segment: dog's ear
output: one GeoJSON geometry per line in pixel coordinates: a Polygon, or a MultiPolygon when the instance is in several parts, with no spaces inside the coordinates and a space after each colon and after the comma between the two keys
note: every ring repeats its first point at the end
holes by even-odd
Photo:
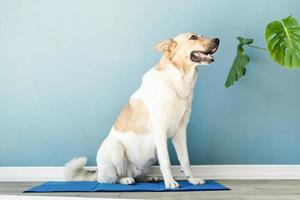
{"type": "Polygon", "coordinates": [[[160,42],[156,44],[154,48],[158,51],[161,52],[166,52],[171,50],[172,48],[176,47],[177,44],[175,40],[171,39],[167,39],[169,40],[165,40],[160,42]]]}

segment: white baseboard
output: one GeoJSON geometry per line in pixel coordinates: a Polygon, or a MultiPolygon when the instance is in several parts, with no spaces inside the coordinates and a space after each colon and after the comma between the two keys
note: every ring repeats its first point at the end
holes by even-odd
{"type": "MultiPolygon", "coordinates": [[[[197,165],[191,167],[194,174],[202,177],[206,179],[300,179],[300,165],[197,165]]],[[[18,181],[60,181],[64,180],[63,175],[63,167],[0,167],[0,182],[11,181],[13,182],[18,181]]],[[[173,166],[172,171],[174,176],[179,178],[183,178],[179,166],[173,166]]],[[[156,166],[154,166],[151,171],[149,175],[161,176],[160,169],[156,166]]],[[[87,167],[91,169],[96,167],[87,167]]]]}

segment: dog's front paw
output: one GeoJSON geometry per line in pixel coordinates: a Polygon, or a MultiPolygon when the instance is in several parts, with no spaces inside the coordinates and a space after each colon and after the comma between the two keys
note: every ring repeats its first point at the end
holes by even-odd
{"type": "Polygon", "coordinates": [[[205,184],[205,180],[199,177],[189,177],[188,180],[188,182],[194,185],[198,185],[201,184],[201,185],[205,184]]]}
{"type": "Polygon", "coordinates": [[[168,179],[166,179],[164,180],[165,186],[165,188],[170,189],[174,189],[179,188],[180,185],[172,178],[168,179]]]}

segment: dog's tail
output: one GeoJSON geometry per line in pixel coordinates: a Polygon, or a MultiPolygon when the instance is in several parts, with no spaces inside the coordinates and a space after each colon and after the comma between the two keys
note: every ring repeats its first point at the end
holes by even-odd
{"type": "Polygon", "coordinates": [[[95,181],[97,176],[97,170],[93,170],[93,171],[85,169],[84,168],[87,162],[87,158],[85,157],[78,157],[80,158],[75,158],[67,163],[65,166],[64,171],[64,176],[66,180],[87,181],[95,181]]]}

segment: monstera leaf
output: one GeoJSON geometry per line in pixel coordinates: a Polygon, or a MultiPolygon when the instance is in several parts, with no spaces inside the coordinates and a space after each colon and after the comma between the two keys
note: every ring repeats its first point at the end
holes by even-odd
{"type": "Polygon", "coordinates": [[[231,68],[228,75],[225,85],[227,88],[234,84],[234,82],[239,80],[240,78],[246,74],[246,66],[249,62],[249,57],[245,53],[243,46],[246,45],[253,43],[253,39],[238,37],[239,43],[237,47],[236,57],[235,58],[231,68]]]}
{"type": "Polygon", "coordinates": [[[273,60],[283,66],[290,68],[300,68],[300,27],[298,24],[296,19],[291,16],[288,17],[281,20],[283,21],[274,21],[268,24],[265,31],[265,38],[270,55],[273,60]]]}

